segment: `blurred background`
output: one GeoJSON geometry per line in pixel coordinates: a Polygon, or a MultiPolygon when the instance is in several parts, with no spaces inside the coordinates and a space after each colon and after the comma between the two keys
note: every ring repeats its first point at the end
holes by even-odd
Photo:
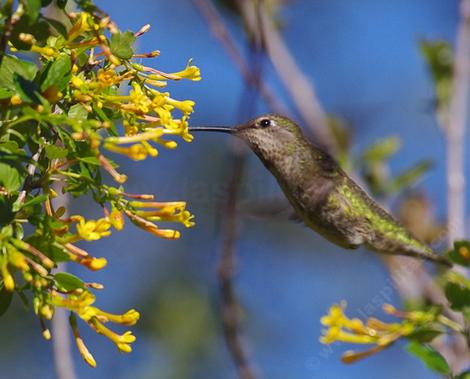
{"type": "MultiPolygon", "coordinates": [[[[174,242],[158,239],[130,225],[123,232],[93,243],[93,255],[106,257],[110,263],[106,269],[92,274],[72,265],[68,269],[83,278],[105,284],[97,305],[112,312],[122,312],[135,306],[143,316],[135,330],[137,340],[130,355],[120,355],[110,342],[84,327],[82,333],[98,363],[97,369],[88,368],[73,348],[77,377],[91,379],[209,379],[229,379],[237,376],[223,339],[216,272],[224,205],[228,191],[227,174],[234,163],[229,154],[234,142],[225,135],[198,134],[192,144],[181,142],[177,150],[161,150],[158,158],[137,163],[119,157],[122,171],[129,174],[128,193],[155,193],[160,200],[186,200],[196,217],[196,227],[182,231],[182,238],[174,242]]],[[[420,51],[419,42],[424,39],[443,39],[454,43],[458,19],[458,1],[454,0],[349,0],[292,0],[276,8],[276,16],[285,42],[300,69],[315,86],[319,101],[328,115],[334,116],[347,132],[350,156],[356,156],[378,140],[394,136],[400,139],[401,147],[386,166],[391,177],[424,160],[432,160],[432,167],[405,191],[425,195],[438,221],[446,219],[445,140],[434,113],[434,89],[426,63],[420,51]]],[[[420,361],[407,354],[400,343],[381,353],[349,366],[341,363],[340,356],[349,347],[320,344],[321,326],[319,320],[333,303],[347,299],[349,316],[386,318],[381,309],[383,302],[402,307],[402,301],[392,282],[388,268],[380,258],[364,250],[345,251],[330,244],[302,225],[290,221],[282,214],[252,217],[265,200],[282,198],[278,186],[254,155],[248,153],[246,169],[241,179],[239,209],[240,225],[236,247],[238,265],[233,285],[243,308],[242,330],[250,357],[265,379],[299,378],[431,378],[435,377],[420,361]]],[[[174,97],[195,99],[196,110],[191,120],[192,125],[232,125],[269,110],[263,100],[253,97],[247,110],[246,85],[233,61],[211,31],[205,18],[191,0],[144,0],[133,2],[117,0],[112,2],[98,1],[122,29],[137,30],[148,22],[153,28],[138,40],[137,51],[161,50],[161,56],[152,61],[152,65],[169,72],[182,69],[189,57],[201,69],[203,80],[197,83],[175,83],[169,89],[174,97]]],[[[56,377],[51,365],[53,358],[51,343],[43,340],[36,320],[17,300],[0,325],[0,377],[15,379],[32,378],[47,379],[56,377]]],[[[249,62],[251,53],[243,24],[231,8],[218,2],[217,8],[236,45],[249,62]]],[[[268,59],[261,59],[258,64],[274,95],[298,121],[302,119],[268,59]]],[[[101,212],[85,203],[72,203],[82,214],[96,217],[101,212]]],[[[382,198],[395,213],[399,212],[401,193],[382,198]]]]}

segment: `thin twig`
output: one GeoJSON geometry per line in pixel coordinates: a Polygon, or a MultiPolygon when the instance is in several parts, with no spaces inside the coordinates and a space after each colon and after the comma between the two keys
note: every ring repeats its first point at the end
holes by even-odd
{"type": "Polygon", "coordinates": [[[36,170],[36,166],[42,151],[42,146],[39,146],[38,151],[33,155],[31,159],[31,163],[28,164],[27,168],[27,172],[28,176],[26,177],[22,191],[19,193],[18,198],[18,203],[23,203],[28,193],[29,189],[29,182],[34,175],[34,174],[36,170]]]}
{"type": "MultiPolygon", "coordinates": [[[[68,315],[66,310],[61,308],[57,307],[51,322],[52,330],[52,336],[54,360],[57,378],[60,379],[77,379],[77,375],[75,373],[74,362],[72,352],[72,341],[68,315]]],[[[61,185],[64,184],[60,182],[56,184],[54,189],[56,193],[61,194],[56,198],[54,200],[54,208],[63,207],[68,210],[69,194],[62,194],[62,190],[61,185]]],[[[65,261],[58,266],[57,270],[63,272],[67,272],[67,267],[65,261]]],[[[68,217],[68,212],[63,216],[68,217]]]]}
{"type": "Polygon", "coordinates": [[[14,0],[7,0],[7,1],[4,6],[5,11],[7,14],[6,19],[4,23],[4,28],[3,33],[0,39],[0,67],[2,63],[5,55],[6,55],[7,43],[10,38],[12,26],[13,1],[14,0]]]}
{"type": "MultiPolygon", "coordinates": [[[[54,315],[51,322],[52,330],[52,336],[54,360],[57,378],[60,379],[77,379],[75,372],[74,363],[72,355],[72,341],[70,335],[70,327],[66,310],[61,308],[56,308],[54,315]]],[[[57,269],[65,273],[66,269],[65,263],[61,263],[57,269]]]]}
{"type": "Polygon", "coordinates": [[[233,287],[233,279],[236,263],[235,246],[237,238],[238,225],[236,211],[239,194],[240,184],[245,165],[245,153],[233,154],[231,176],[229,183],[229,189],[225,206],[223,210],[224,221],[222,227],[221,234],[222,238],[220,250],[220,255],[218,269],[218,276],[221,298],[222,318],[224,338],[240,378],[245,379],[254,379],[255,375],[250,363],[247,352],[240,335],[240,306],[233,287]]]}
{"type": "Polygon", "coordinates": [[[448,198],[448,240],[451,245],[454,240],[465,237],[465,188],[464,161],[465,129],[467,120],[468,112],[467,108],[470,82],[470,0],[462,0],[460,4],[460,23],[458,29],[454,67],[453,88],[450,104],[448,123],[446,130],[447,144],[447,176],[448,198]]]}
{"type": "Polygon", "coordinates": [[[286,115],[288,115],[288,111],[273,94],[273,92],[270,87],[265,81],[256,79],[252,74],[249,65],[239,50],[224,23],[220,14],[210,0],[192,0],[195,6],[207,22],[211,30],[214,37],[218,40],[238,69],[247,86],[255,86],[266,103],[269,108],[274,112],[286,115]]]}
{"type": "MultiPolygon", "coordinates": [[[[312,132],[316,142],[324,147],[334,154],[336,151],[336,143],[327,125],[327,116],[319,101],[313,84],[307,76],[300,69],[271,18],[268,14],[265,8],[261,8],[261,15],[263,34],[268,55],[278,75],[291,97],[295,105],[303,120],[312,132]]],[[[255,30],[257,26],[257,20],[249,16],[252,3],[248,1],[239,1],[242,12],[246,15],[247,25],[251,31],[255,30]]]]}

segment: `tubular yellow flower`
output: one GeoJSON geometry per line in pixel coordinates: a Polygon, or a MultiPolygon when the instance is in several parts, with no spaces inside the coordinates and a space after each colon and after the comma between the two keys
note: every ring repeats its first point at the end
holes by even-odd
{"type": "Polygon", "coordinates": [[[113,209],[109,216],[109,220],[113,227],[117,230],[122,230],[124,226],[124,218],[122,212],[116,209],[113,209]]]}
{"type": "Polygon", "coordinates": [[[188,79],[194,81],[200,81],[201,79],[200,69],[196,66],[192,65],[190,61],[184,70],[177,72],[171,74],[176,77],[188,79]]]}
{"type": "Polygon", "coordinates": [[[193,108],[195,104],[195,102],[191,100],[187,100],[181,101],[173,99],[169,97],[165,98],[167,104],[171,105],[180,110],[185,114],[189,114],[193,112],[193,108]]]}
{"type": "Polygon", "coordinates": [[[146,148],[140,144],[134,144],[128,147],[119,146],[111,143],[104,143],[103,147],[110,151],[124,155],[125,155],[132,159],[138,161],[143,160],[147,157],[148,153],[146,148]]]}
{"type": "MultiPolygon", "coordinates": [[[[416,325],[424,325],[432,320],[428,317],[418,317],[411,312],[407,312],[401,313],[409,317],[401,323],[386,323],[372,317],[368,319],[366,325],[360,319],[350,319],[343,313],[347,303],[343,302],[339,305],[335,304],[330,309],[328,315],[321,318],[321,323],[329,328],[323,331],[323,335],[319,340],[325,344],[330,344],[337,341],[349,343],[362,344],[374,344],[375,346],[369,350],[360,352],[347,351],[342,357],[343,363],[351,363],[375,353],[390,345],[401,337],[410,335],[416,329],[416,325]]],[[[396,315],[397,311],[391,305],[385,305],[384,308],[396,315]]]]}
{"type": "Polygon", "coordinates": [[[144,113],[148,113],[152,104],[152,100],[142,91],[142,87],[138,84],[134,82],[132,84],[132,89],[129,94],[129,97],[131,101],[134,106],[135,111],[144,113]]]}
{"type": "Polygon", "coordinates": [[[96,221],[94,220],[85,221],[81,216],[79,223],[76,225],[77,235],[82,239],[89,241],[97,240],[103,237],[108,236],[112,233],[108,230],[111,226],[109,219],[102,218],[96,221]]]}
{"type": "Polygon", "coordinates": [[[8,269],[8,262],[4,257],[0,262],[1,267],[0,268],[3,277],[3,281],[4,287],[6,290],[11,292],[14,290],[15,286],[15,282],[13,278],[13,277],[8,269]]]}
{"type": "Polygon", "coordinates": [[[95,316],[89,320],[90,325],[96,330],[96,332],[103,335],[109,339],[114,343],[115,343],[119,350],[125,353],[128,353],[132,351],[130,344],[136,341],[135,336],[129,331],[125,332],[124,334],[120,335],[112,331],[101,323],[95,316]]]}
{"type": "Polygon", "coordinates": [[[86,12],[82,12],[79,16],[78,20],[72,27],[69,31],[68,34],[67,38],[68,42],[71,42],[78,37],[83,34],[87,32],[92,30],[92,25],[91,27],[92,22],[93,22],[90,14],[86,12]]]}

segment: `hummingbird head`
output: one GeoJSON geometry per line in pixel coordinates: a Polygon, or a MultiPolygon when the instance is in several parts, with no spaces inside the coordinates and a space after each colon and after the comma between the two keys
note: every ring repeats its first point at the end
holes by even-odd
{"type": "Polygon", "coordinates": [[[282,152],[287,153],[292,148],[298,145],[300,141],[304,139],[301,129],[295,122],[286,117],[274,114],[267,114],[255,118],[245,123],[233,128],[233,134],[246,142],[252,150],[262,158],[268,159],[273,154],[282,152]]]}
{"type": "Polygon", "coordinates": [[[212,131],[229,133],[240,138],[265,162],[275,158],[280,155],[288,155],[296,149],[305,139],[299,126],[294,122],[286,117],[274,114],[267,114],[255,118],[245,123],[232,128],[228,127],[192,127],[188,129],[191,131],[212,131]]]}

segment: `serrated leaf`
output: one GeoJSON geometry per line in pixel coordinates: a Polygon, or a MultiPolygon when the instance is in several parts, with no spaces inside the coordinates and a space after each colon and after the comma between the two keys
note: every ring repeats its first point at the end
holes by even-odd
{"type": "Polygon", "coordinates": [[[62,54],[54,61],[49,65],[45,72],[40,88],[42,92],[52,86],[56,87],[61,92],[67,85],[71,77],[71,71],[72,65],[70,57],[66,54],[62,54]]]}
{"type": "Polygon", "coordinates": [[[13,192],[17,190],[21,187],[23,179],[20,173],[17,168],[2,162],[0,162],[0,185],[4,187],[8,192],[13,192]]]}
{"type": "Polygon", "coordinates": [[[13,297],[14,292],[8,291],[4,288],[3,282],[0,282],[0,316],[1,316],[6,312],[10,305],[13,297]]]}
{"type": "Polygon", "coordinates": [[[470,267],[470,241],[461,240],[454,242],[453,250],[449,251],[446,255],[448,259],[454,263],[461,265],[461,266],[470,267]]]}
{"type": "Polygon", "coordinates": [[[62,147],[55,145],[46,145],[45,148],[46,156],[50,159],[59,159],[64,158],[68,155],[68,150],[62,147]]]}
{"type": "Polygon", "coordinates": [[[68,117],[72,118],[76,120],[81,121],[86,120],[88,116],[88,112],[84,106],[80,104],[76,104],[71,107],[70,108],[68,112],[68,117]]]}
{"type": "Polygon", "coordinates": [[[59,272],[54,275],[55,280],[59,288],[59,290],[64,291],[71,291],[75,290],[79,288],[85,289],[86,287],[83,281],[77,277],[69,273],[63,272],[59,272]]]}
{"type": "Polygon", "coordinates": [[[427,367],[434,371],[443,375],[450,375],[451,373],[450,368],[447,362],[443,356],[430,346],[421,344],[419,342],[411,341],[407,347],[407,351],[419,358],[427,367]]]}
{"type": "Polygon", "coordinates": [[[124,59],[130,59],[134,53],[133,48],[133,43],[135,42],[136,38],[131,31],[120,32],[111,36],[110,47],[112,53],[119,58],[124,59]]]}
{"type": "Polygon", "coordinates": [[[37,72],[37,68],[35,64],[21,60],[16,57],[8,55],[4,55],[0,69],[0,87],[4,87],[3,89],[15,90],[14,79],[14,74],[19,75],[28,80],[33,80],[37,72]]]}

